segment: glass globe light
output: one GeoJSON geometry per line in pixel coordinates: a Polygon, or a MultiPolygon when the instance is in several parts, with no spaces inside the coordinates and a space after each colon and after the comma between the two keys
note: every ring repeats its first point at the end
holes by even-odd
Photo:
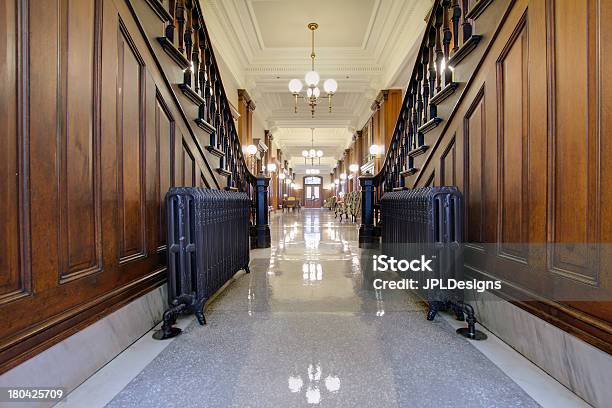
{"type": "Polygon", "coordinates": [[[369,153],[372,155],[377,155],[379,153],[379,149],[378,145],[374,144],[372,144],[369,148],[369,153]]]}
{"type": "Polygon", "coordinates": [[[314,149],[310,149],[308,153],[309,157],[315,157],[316,155],[316,151],[314,149]]]}
{"type": "Polygon", "coordinates": [[[319,84],[320,78],[319,74],[315,71],[310,71],[305,74],[305,81],[308,86],[315,86],[319,84]]]}
{"type": "Polygon", "coordinates": [[[280,180],[286,179],[284,178],[286,177],[284,173],[280,173],[278,177],[279,177],[280,180]]]}
{"type": "Polygon", "coordinates": [[[295,183],[290,183],[290,186],[293,188],[296,186],[295,183]]]}
{"type": "Polygon", "coordinates": [[[248,145],[246,150],[249,155],[253,155],[256,154],[257,150],[257,148],[256,146],[251,144],[252,145],[248,145]]]}
{"type": "Polygon", "coordinates": [[[313,92],[312,88],[308,88],[307,91],[307,97],[310,97],[308,98],[312,97],[313,93],[313,92]]]}
{"type": "Polygon", "coordinates": [[[335,179],[334,183],[337,185],[339,185],[339,181],[340,183],[339,179],[335,179]]]}
{"type": "Polygon", "coordinates": [[[294,93],[292,94],[297,94],[301,91],[303,86],[301,81],[298,79],[292,79],[289,83],[288,87],[289,87],[290,92],[294,93]]]}
{"type": "Polygon", "coordinates": [[[336,80],[329,78],[331,79],[327,79],[324,83],[324,88],[325,92],[329,94],[333,94],[337,91],[338,85],[336,80]]]}
{"type": "Polygon", "coordinates": [[[309,175],[311,174],[311,170],[310,169],[306,169],[306,174],[309,175]]]}
{"type": "Polygon", "coordinates": [[[323,152],[322,150],[318,150],[316,153],[317,158],[318,157],[322,157],[323,156],[323,152]]]}
{"type": "Polygon", "coordinates": [[[359,170],[359,166],[356,164],[352,164],[349,166],[349,170],[353,173],[355,173],[359,170]]]}
{"type": "Polygon", "coordinates": [[[317,87],[315,87],[313,91],[313,93],[314,97],[318,98],[320,95],[320,89],[317,87]]]}
{"type": "Polygon", "coordinates": [[[347,174],[345,173],[341,173],[340,175],[340,179],[342,180],[346,180],[347,178],[347,174]]]}
{"type": "Polygon", "coordinates": [[[275,163],[269,163],[267,166],[268,171],[271,172],[275,172],[277,169],[277,167],[275,163]]]}
{"type": "Polygon", "coordinates": [[[308,151],[307,150],[303,150],[302,152],[302,156],[305,157],[309,156],[308,155],[308,151]]]}
{"type": "Polygon", "coordinates": [[[286,184],[289,185],[293,182],[292,181],[290,178],[287,178],[285,181],[286,184]]]}

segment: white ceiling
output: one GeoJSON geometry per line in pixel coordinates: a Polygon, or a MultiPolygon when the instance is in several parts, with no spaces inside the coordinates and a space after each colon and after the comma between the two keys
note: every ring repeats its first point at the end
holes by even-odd
{"type": "Polygon", "coordinates": [[[350,142],[353,131],[361,127],[369,116],[371,103],[380,90],[395,87],[403,87],[414,62],[410,56],[415,44],[421,40],[425,17],[431,6],[431,0],[200,0],[217,56],[229,67],[236,84],[248,91],[258,107],[255,112],[272,132],[276,143],[295,166],[303,162],[301,151],[310,146],[310,127],[316,127],[315,142],[326,154],[325,164],[333,165],[350,142]],[[322,101],[313,119],[306,104],[301,100],[298,115],[293,112],[294,100],[287,87],[289,79],[303,77],[310,67],[310,32],[305,25],[313,21],[319,24],[315,37],[317,59],[315,67],[323,80],[331,77],[338,81],[339,89],[333,100],[333,113],[328,113],[327,100],[322,101]]]}
{"type": "Polygon", "coordinates": [[[302,48],[312,40],[309,30],[302,30],[305,26],[304,21],[315,21],[326,30],[317,31],[316,44],[321,47],[361,47],[363,43],[365,34],[368,30],[374,7],[378,1],[372,0],[316,0],[302,1],[256,0],[250,2],[256,27],[260,30],[262,48],[272,48],[295,47],[302,48]],[[338,20],[340,16],[344,20],[353,22],[348,28],[338,20]],[[283,33],[291,33],[296,35],[283,35],[283,33]],[[297,27],[299,32],[294,32],[297,27]]]}

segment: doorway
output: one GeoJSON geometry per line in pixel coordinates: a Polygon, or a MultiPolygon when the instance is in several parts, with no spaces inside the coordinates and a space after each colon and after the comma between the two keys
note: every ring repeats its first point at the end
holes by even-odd
{"type": "Polygon", "coordinates": [[[304,176],[303,179],[303,184],[304,198],[303,196],[304,207],[309,208],[318,208],[322,207],[322,176],[304,176]]]}

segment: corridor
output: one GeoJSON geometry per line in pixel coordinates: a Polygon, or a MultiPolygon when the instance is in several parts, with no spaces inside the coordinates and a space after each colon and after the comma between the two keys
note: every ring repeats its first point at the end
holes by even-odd
{"type": "MultiPolygon", "coordinates": [[[[290,407],[317,405],[328,407],[534,407],[540,405],[470,342],[456,335],[447,317],[437,317],[435,322],[427,322],[422,304],[405,291],[375,291],[363,266],[370,256],[357,246],[358,227],[355,223],[338,222],[331,211],[320,209],[302,209],[300,213],[277,213],[271,218],[272,248],[251,251],[251,274],[238,273],[234,281],[206,307],[208,325],[200,326],[191,317],[179,323],[188,326],[182,335],[169,341],[155,342],[149,333],[70,395],[60,406],[103,406],[107,401],[109,407],[290,407]],[[124,377],[140,363],[144,369],[130,381],[124,377]],[[170,343],[155,357],[148,354],[162,343],[170,343]],[[148,358],[153,359],[145,368],[142,361],[148,358]]],[[[522,380],[538,393],[535,397],[545,406],[582,406],[581,402],[564,388],[489,334],[491,338],[480,345],[506,355],[505,365],[521,369],[522,380]]]]}

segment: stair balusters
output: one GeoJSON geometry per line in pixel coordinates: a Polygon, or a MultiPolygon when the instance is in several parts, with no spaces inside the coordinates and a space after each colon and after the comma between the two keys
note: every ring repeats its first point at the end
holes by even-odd
{"type": "MultiPolygon", "coordinates": [[[[253,210],[252,219],[263,219],[268,217],[255,217],[255,210],[259,215],[264,213],[262,206],[266,205],[260,190],[267,186],[268,179],[252,175],[244,158],[233,117],[230,104],[225,93],[200,5],[197,0],[167,0],[168,10],[170,18],[165,28],[165,36],[158,39],[163,48],[183,70],[183,76],[180,88],[191,101],[199,105],[198,116],[195,120],[198,125],[210,133],[210,144],[205,148],[220,160],[217,173],[227,178],[227,189],[243,191],[247,192],[253,201],[253,210]]],[[[269,242],[269,229],[267,225],[255,225],[258,244],[269,242]]]]}
{"type": "Polygon", "coordinates": [[[371,206],[362,206],[362,219],[365,220],[360,229],[360,243],[366,244],[375,240],[378,217],[378,201],[384,192],[405,187],[405,179],[419,172],[415,158],[425,153],[429,147],[427,143],[434,145],[428,133],[442,121],[438,116],[438,105],[454,92],[458,85],[453,80],[453,64],[457,64],[475,48],[480,37],[474,34],[472,21],[468,17],[470,0],[435,0],[419,51],[392,139],[383,164],[377,175],[360,177],[362,192],[362,203],[373,202],[371,206]],[[372,224],[367,226],[368,220],[372,220],[372,224]]]}

